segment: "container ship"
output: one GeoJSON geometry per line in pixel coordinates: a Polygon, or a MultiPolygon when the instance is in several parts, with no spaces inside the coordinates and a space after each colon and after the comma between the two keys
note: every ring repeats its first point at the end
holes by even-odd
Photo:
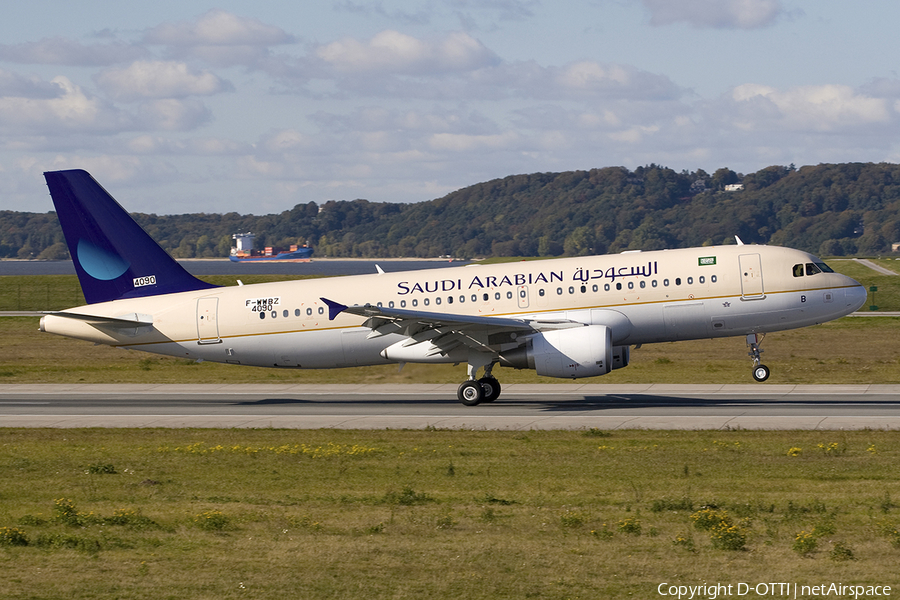
{"type": "Polygon", "coordinates": [[[290,246],[289,251],[271,247],[266,247],[261,251],[253,249],[254,234],[248,233],[233,234],[234,243],[229,259],[234,262],[310,262],[313,250],[306,244],[302,245],[296,244],[290,246]]]}

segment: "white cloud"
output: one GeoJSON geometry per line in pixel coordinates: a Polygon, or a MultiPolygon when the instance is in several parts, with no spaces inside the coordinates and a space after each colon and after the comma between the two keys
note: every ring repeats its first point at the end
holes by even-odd
{"type": "Polygon", "coordinates": [[[641,0],[651,14],[651,25],[667,25],[679,22],[684,22],[698,28],[751,29],[766,27],[773,24],[778,18],[786,13],[780,0],[641,0]]]}
{"type": "Polygon", "coordinates": [[[161,99],[145,102],[138,108],[136,122],[138,130],[190,131],[210,121],[212,117],[210,110],[201,102],[196,100],[161,99]]]}
{"type": "Polygon", "coordinates": [[[269,47],[295,43],[295,38],[279,27],[267,25],[256,19],[238,16],[220,9],[212,9],[193,22],[164,23],[149,30],[144,37],[146,44],[166,46],[168,55],[175,57],[197,57],[219,66],[243,65],[248,66],[258,66],[269,58],[269,47]]]}
{"type": "Polygon", "coordinates": [[[817,132],[842,131],[851,132],[861,127],[886,124],[897,119],[897,114],[893,111],[887,99],[868,96],[858,92],[849,86],[835,85],[802,86],[784,90],[753,84],[745,84],[735,87],[729,100],[734,113],[733,117],[739,128],[749,130],[780,128],[817,132]]]}
{"type": "Polygon", "coordinates": [[[127,102],[148,98],[184,98],[194,95],[206,96],[233,90],[233,86],[208,71],[196,72],[183,62],[161,61],[137,61],[124,68],[110,69],[97,74],[94,79],[97,84],[103,91],[116,100],[127,102]]]}
{"type": "Polygon", "coordinates": [[[340,72],[384,74],[434,74],[469,71],[498,63],[498,58],[479,41],[465,33],[455,32],[433,40],[423,40],[392,30],[387,30],[379,33],[367,42],[347,38],[317,48],[315,54],[322,61],[340,72]]]}
{"type": "Polygon", "coordinates": [[[0,60],[25,64],[42,64],[76,66],[105,66],[134,60],[149,56],[148,51],[138,46],[120,42],[86,45],[64,37],[52,37],[38,41],[12,45],[0,44],[0,60]]]}
{"type": "Polygon", "coordinates": [[[24,98],[51,99],[59,97],[63,92],[63,88],[56,84],[44,81],[35,76],[26,77],[17,73],[0,69],[0,97],[9,96],[24,98]]]}
{"type": "Polygon", "coordinates": [[[13,132],[34,134],[67,133],[74,131],[103,133],[119,129],[127,119],[123,117],[122,113],[110,105],[90,95],[66,77],[58,75],[50,83],[58,88],[59,92],[56,97],[46,98],[27,98],[19,96],[8,96],[0,97],[0,126],[8,134],[13,132]]]}

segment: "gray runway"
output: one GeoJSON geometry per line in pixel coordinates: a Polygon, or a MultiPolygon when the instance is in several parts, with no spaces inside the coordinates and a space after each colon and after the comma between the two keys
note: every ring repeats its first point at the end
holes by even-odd
{"type": "Polygon", "coordinates": [[[506,385],[498,402],[465,408],[456,399],[456,385],[421,384],[413,385],[133,385],[118,384],[40,385],[0,385],[0,427],[185,427],[260,428],[421,429],[425,428],[495,430],[585,429],[641,429],[724,430],[728,429],[815,430],[900,429],[900,385],[614,385],[592,384],[506,385]]]}

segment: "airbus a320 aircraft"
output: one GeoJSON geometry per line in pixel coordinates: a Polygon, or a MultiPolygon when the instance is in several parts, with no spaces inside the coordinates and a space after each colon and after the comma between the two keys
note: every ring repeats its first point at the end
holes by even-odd
{"type": "Polygon", "coordinates": [[[501,387],[493,373],[494,366],[535,369],[538,375],[562,378],[594,377],[629,365],[629,346],[659,342],[746,335],[756,381],[765,381],[770,370],[760,362],[760,342],[765,333],[818,324],[847,315],[864,305],[867,292],[858,282],[834,272],[815,256],[789,248],[742,244],[402,272],[239,286],[217,287],[194,278],[174,261],[85,170],[71,170],[44,173],[88,305],[46,314],[41,320],[41,331],[113,346],[191,359],[279,368],[331,368],[392,363],[468,363],[468,379],[459,386],[458,399],[468,407],[498,399],[501,387]]]}

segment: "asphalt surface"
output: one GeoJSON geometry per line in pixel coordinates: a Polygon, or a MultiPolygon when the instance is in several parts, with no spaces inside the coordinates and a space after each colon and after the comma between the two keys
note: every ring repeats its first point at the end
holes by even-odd
{"type": "Polygon", "coordinates": [[[507,385],[499,401],[468,408],[456,401],[456,385],[139,385],[121,384],[43,385],[0,385],[0,427],[155,427],[403,429],[433,428],[496,430],[565,429],[642,429],[723,430],[727,429],[812,430],[900,429],[900,385],[785,385],[763,384],[735,385],[614,385],[592,384],[507,385]]]}

